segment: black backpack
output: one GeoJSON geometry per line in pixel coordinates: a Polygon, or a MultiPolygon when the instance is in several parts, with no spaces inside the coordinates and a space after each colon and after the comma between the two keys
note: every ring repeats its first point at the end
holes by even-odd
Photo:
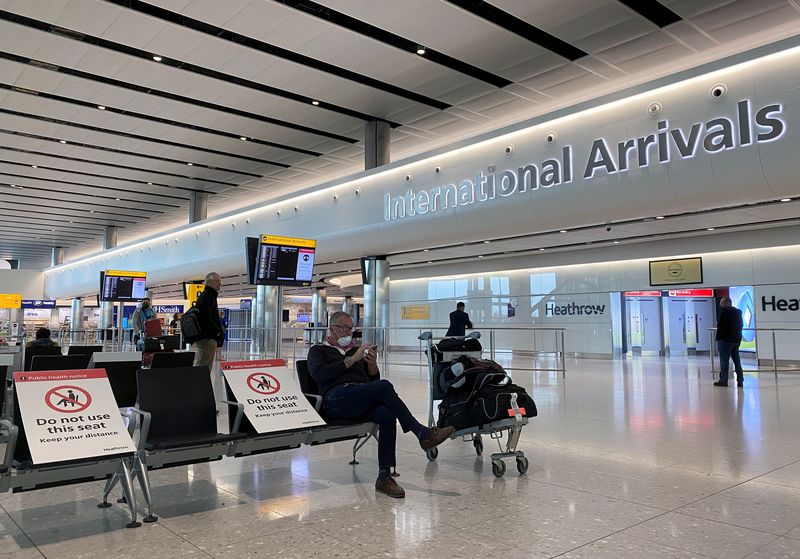
{"type": "Polygon", "coordinates": [[[197,308],[193,306],[183,314],[180,320],[180,325],[184,343],[195,343],[203,338],[199,317],[199,312],[197,308]]]}

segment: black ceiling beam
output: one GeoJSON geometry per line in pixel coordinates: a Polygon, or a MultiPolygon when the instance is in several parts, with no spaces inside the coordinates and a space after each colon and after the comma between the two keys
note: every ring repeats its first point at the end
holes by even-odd
{"type": "MultiPolygon", "coordinates": [[[[158,200],[167,199],[186,201],[190,198],[184,197],[154,192],[146,192],[121,188],[60,180],[49,178],[43,178],[35,176],[7,173],[0,168],[0,175],[4,175],[20,177],[27,180],[38,180],[48,182],[55,182],[75,185],[97,190],[119,192],[125,194],[135,194],[139,196],[148,196],[158,198],[158,200]]],[[[37,169],[47,170],[65,173],[115,180],[124,182],[124,179],[120,179],[112,176],[86,173],[42,165],[37,165],[37,169]]],[[[0,159],[0,165],[6,165],[19,166],[27,168],[31,168],[31,164],[0,159]]],[[[145,185],[145,181],[135,181],[145,185]]]]}
{"type": "MultiPolygon", "coordinates": [[[[69,145],[108,152],[161,161],[187,166],[188,162],[180,160],[148,154],[144,154],[121,149],[73,141],[69,145]]],[[[0,129],[0,133],[4,133],[56,143],[61,143],[61,139],[41,135],[6,129],[0,129]]],[[[194,162],[191,166],[198,168],[202,168],[221,171],[258,178],[262,178],[262,176],[257,174],[201,164],[194,162]]],[[[4,110],[0,108],[0,113],[4,110]]]]}
{"type": "MultiPolygon", "coordinates": [[[[182,207],[181,205],[167,204],[159,201],[125,198],[120,197],[82,192],[70,191],[69,194],[74,197],[82,197],[90,199],[98,199],[113,200],[117,202],[129,202],[146,205],[148,208],[153,204],[158,204],[159,207],[165,207],[175,209],[182,207]]],[[[48,178],[43,178],[7,173],[0,169],[0,177],[13,177],[20,178],[24,180],[33,180],[47,183],[64,184],[75,186],[88,187],[102,189],[102,187],[93,186],[75,182],[48,178]]],[[[28,191],[56,193],[64,192],[64,190],[52,189],[19,182],[14,183],[20,190],[13,191],[16,192],[23,190],[28,191]]],[[[126,191],[128,195],[135,194],[130,191],[126,191]]],[[[79,202],[84,203],[83,201],[77,200],[79,202]]],[[[0,181],[0,185],[4,184],[0,181]]]]}
{"type": "MultiPolygon", "coordinates": [[[[156,213],[161,214],[166,213],[152,207],[146,209],[125,207],[109,204],[74,202],[66,200],[43,196],[37,196],[25,193],[25,202],[18,202],[15,200],[3,200],[2,203],[21,203],[26,204],[30,200],[40,200],[51,202],[47,207],[58,207],[62,209],[71,209],[77,211],[87,211],[80,208],[75,208],[71,206],[57,206],[53,204],[54,202],[71,203],[75,203],[93,207],[88,213],[100,213],[110,215],[116,215],[116,213],[108,212],[101,210],[93,209],[94,207],[105,208],[112,208],[118,210],[126,210],[129,212],[142,212],[147,215],[131,215],[130,217],[148,218],[148,214],[156,213]]],[[[16,197],[15,193],[11,192],[0,192],[0,197],[5,196],[9,196],[16,197]]],[[[4,185],[0,181],[0,186],[4,185]]]]}
{"type": "Polygon", "coordinates": [[[247,111],[242,110],[165,91],[147,87],[71,68],[66,68],[48,63],[48,62],[21,56],[6,52],[0,52],[0,58],[17,62],[42,69],[64,74],[149,95],[181,102],[191,105],[251,119],[324,137],[351,144],[356,143],[360,140],[345,136],[293,123],[247,111]]]}
{"type": "MultiPolygon", "coordinates": [[[[93,217],[93,215],[85,215],[86,212],[70,208],[71,211],[82,212],[78,215],[64,214],[65,209],[59,208],[50,208],[52,206],[32,204],[30,206],[19,202],[6,202],[3,208],[3,212],[10,211],[15,211],[25,214],[38,215],[52,217],[74,217],[72,221],[83,220],[94,220],[98,221],[97,225],[104,227],[108,225],[113,225],[121,228],[125,226],[116,225],[120,223],[135,224],[140,221],[116,218],[93,217]],[[57,210],[55,211],[46,211],[39,209],[32,209],[32,207],[57,210]],[[7,204],[20,205],[20,208],[10,206],[7,204]]],[[[89,223],[96,225],[92,222],[84,222],[89,223]]],[[[38,218],[42,220],[47,218],[38,218]]]]}
{"type": "MultiPolygon", "coordinates": [[[[104,224],[58,218],[64,216],[50,214],[46,214],[53,217],[39,217],[39,215],[34,215],[30,212],[7,207],[3,209],[3,216],[7,219],[15,219],[30,220],[31,224],[40,221],[47,223],[57,223],[67,227],[86,226],[87,230],[102,232],[106,226],[104,224]],[[20,212],[18,213],[9,213],[11,212],[20,212]]],[[[118,227],[123,228],[123,226],[118,227]]]]}
{"type": "Polygon", "coordinates": [[[20,228],[8,227],[0,224],[0,236],[7,238],[13,236],[26,235],[26,232],[30,232],[31,235],[46,235],[57,236],[67,240],[73,240],[78,242],[82,242],[102,235],[101,234],[85,235],[72,233],[52,228],[40,227],[36,228],[32,227],[20,228]]]}
{"type": "MultiPolygon", "coordinates": [[[[312,101],[318,101],[316,108],[326,109],[350,117],[366,121],[372,120],[378,117],[331,103],[321,101],[310,97],[271,86],[180,60],[147,51],[45,22],[0,9],[0,20],[4,20],[108,50],[149,61],[154,64],[153,55],[157,54],[162,58],[157,63],[169,67],[221,81],[305,104],[313,108],[312,101]]],[[[429,98],[408,92],[412,95],[416,95],[424,101],[429,98]]],[[[393,125],[399,126],[398,122],[393,125]]],[[[401,92],[405,90],[398,88],[401,92]]]]}
{"type": "Polygon", "coordinates": [[[509,13],[488,2],[481,0],[446,0],[446,1],[523,38],[563,57],[571,61],[575,61],[590,54],[581,49],[509,13]]]}
{"type": "Polygon", "coordinates": [[[361,35],[411,54],[425,59],[478,80],[500,88],[513,84],[514,82],[468,63],[391,32],[310,0],[273,0],[273,1],[361,35]],[[421,56],[416,51],[421,45],[425,51],[421,56]]]}
{"type": "Polygon", "coordinates": [[[28,221],[26,216],[10,215],[4,209],[3,216],[3,224],[18,224],[22,230],[29,226],[47,227],[51,228],[56,227],[60,230],[79,232],[83,231],[93,236],[99,234],[103,234],[103,229],[97,229],[89,227],[82,227],[60,221],[52,220],[48,222],[41,223],[32,219],[28,221]]]}
{"type": "MultiPolygon", "coordinates": [[[[106,0],[107,2],[208,35],[299,64],[323,72],[410,100],[414,102],[442,110],[449,108],[450,104],[438,100],[376,79],[308,56],[189,17],[139,0],[106,0]]],[[[297,100],[310,103],[313,98],[292,94],[297,96],[297,100]]],[[[363,115],[365,121],[377,118],[368,115],[363,115]]],[[[320,108],[328,105],[320,100],[320,108]]],[[[161,53],[146,53],[150,56],[161,53]]],[[[169,60],[166,56],[161,62],[169,60]]]]}
{"type": "MultiPolygon", "coordinates": [[[[146,170],[139,167],[130,166],[57,154],[26,149],[4,145],[0,145],[0,150],[6,150],[33,155],[91,164],[141,172],[146,170]]],[[[146,172],[177,178],[233,187],[238,186],[236,183],[232,183],[183,175],[152,169],[147,169],[146,172]]],[[[172,189],[177,189],[192,192],[205,192],[213,195],[216,192],[192,188],[152,182],[135,179],[121,177],[117,179],[130,182],[146,184],[172,189]]],[[[10,132],[0,129],[0,133],[15,134],[14,132],[10,132]]]]}
{"type": "Polygon", "coordinates": [[[662,3],[656,0],[618,0],[623,4],[643,17],[647,19],[659,27],[662,28],[682,20],[680,16],[662,3]]]}
{"type": "MultiPolygon", "coordinates": [[[[185,122],[177,121],[152,115],[119,108],[108,105],[103,105],[105,113],[117,114],[167,125],[211,134],[241,141],[244,134],[228,132],[185,122]]],[[[97,110],[99,106],[95,103],[27,88],[18,87],[10,84],[0,83],[0,88],[20,93],[69,104],[97,110]]],[[[256,144],[317,157],[323,155],[323,153],[265,140],[253,137],[246,137],[248,142],[256,144]]]]}
{"type": "MultiPolygon", "coordinates": [[[[202,147],[133,133],[120,130],[115,130],[56,118],[47,116],[0,108],[0,113],[47,122],[49,123],[117,136],[158,144],[231,158],[240,159],[277,167],[287,169],[290,165],[269,160],[202,147]]],[[[259,175],[231,169],[231,172],[259,177],[259,175]]],[[[199,163],[192,162],[193,166],[213,168],[199,163]]]]}

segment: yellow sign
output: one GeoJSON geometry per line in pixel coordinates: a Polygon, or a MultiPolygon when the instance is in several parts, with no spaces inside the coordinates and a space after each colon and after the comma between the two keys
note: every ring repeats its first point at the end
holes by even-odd
{"type": "Polygon", "coordinates": [[[404,305],[401,309],[401,320],[430,320],[430,305],[404,305]]]}
{"type": "Polygon", "coordinates": [[[316,240],[270,235],[261,235],[261,244],[267,244],[285,246],[301,247],[306,248],[316,248],[316,240]]]}
{"type": "Polygon", "coordinates": [[[0,294],[0,308],[9,309],[17,309],[21,308],[22,298],[22,294],[0,294]]]}
{"type": "Polygon", "coordinates": [[[147,274],[144,272],[134,271],[112,270],[106,270],[104,275],[111,276],[134,277],[140,277],[145,278],[147,274]]]}
{"type": "Polygon", "coordinates": [[[187,298],[190,303],[194,303],[197,299],[200,293],[205,289],[205,285],[202,283],[186,283],[186,294],[187,298]]]}
{"type": "Polygon", "coordinates": [[[703,282],[702,263],[702,259],[698,257],[696,258],[653,261],[649,261],[650,271],[650,286],[668,285],[698,284],[703,282]]]}

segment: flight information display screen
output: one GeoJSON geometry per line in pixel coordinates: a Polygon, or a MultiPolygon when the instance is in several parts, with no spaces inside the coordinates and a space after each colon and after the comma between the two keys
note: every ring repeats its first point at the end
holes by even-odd
{"type": "Polygon", "coordinates": [[[115,270],[109,270],[101,272],[100,301],[140,301],[145,297],[146,289],[146,272],[127,271],[115,270]]]}
{"type": "Polygon", "coordinates": [[[316,244],[315,240],[269,235],[261,235],[256,261],[254,283],[261,285],[289,285],[302,286],[309,285],[312,280],[316,244]]]}

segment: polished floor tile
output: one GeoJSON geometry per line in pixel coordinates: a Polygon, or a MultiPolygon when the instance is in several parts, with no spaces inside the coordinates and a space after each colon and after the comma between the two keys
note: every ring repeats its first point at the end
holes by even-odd
{"type": "MultiPolygon", "coordinates": [[[[477,456],[471,441],[451,440],[441,446],[437,461],[428,461],[412,434],[399,434],[397,449],[397,479],[407,492],[405,500],[392,499],[374,492],[377,444],[371,440],[360,452],[358,466],[350,466],[352,442],[342,442],[150,472],[158,523],[126,530],[127,508],[115,502],[119,488],[114,491],[112,508],[97,509],[103,484],[91,483],[0,496],[0,559],[135,557],[216,558],[263,557],[420,558],[499,556],[510,559],[560,557],[572,559],[609,558],[613,559],[800,558],[800,376],[782,375],[777,385],[769,375],[748,375],[744,390],[711,387],[707,358],[637,358],[624,361],[569,360],[566,381],[556,374],[512,371],[516,383],[526,387],[536,400],[540,414],[524,429],[518,446],[531,461],[527,475],[518,475],[512,459],[503,478],[493,476],[489,455],[498,448],[497,442],[484,437],[484,456],[477,456]]],[[[425,421],[428,411],[426,370],[417,366],[394,366],[387,375],[416,417],[425,421]]],[[[218,423],[225,426],[227,410],[223,409],[218,423]]],[[[506,365],[520,364],[506,356],[501,359],[506,365]]]]}

